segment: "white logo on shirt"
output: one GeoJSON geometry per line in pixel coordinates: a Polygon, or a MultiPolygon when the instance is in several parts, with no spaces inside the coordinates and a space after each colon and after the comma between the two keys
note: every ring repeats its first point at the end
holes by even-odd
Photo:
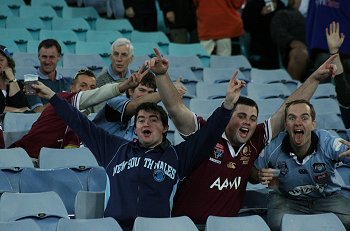
{"type": "Polygon", "coordinates": [[[234,187],[237,191],[237,189],[240,185],[241,179],[241,177],[237,177],[233,180],[235,181],[231,181],[226,178],[221,185],[221,180],[219,176],[210,187],[211,188],[217,187],[220,191],[224,189],[232,189],[234,187]]]}

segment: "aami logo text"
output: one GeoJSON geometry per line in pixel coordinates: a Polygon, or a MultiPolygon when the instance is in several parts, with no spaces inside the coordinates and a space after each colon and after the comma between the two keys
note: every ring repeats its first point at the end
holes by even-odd
{"type": "Polygon", "coordinates": [[[239,186],[241,181],[241,177],[237,177],[232,181],[231,181],[227,178],[223,181],[222,182],[219,176],[210,187],[211,188],[217,187],[219,191],[220,190],[227,189],[233,189],[231,188],[237,189],[239,186]]]}

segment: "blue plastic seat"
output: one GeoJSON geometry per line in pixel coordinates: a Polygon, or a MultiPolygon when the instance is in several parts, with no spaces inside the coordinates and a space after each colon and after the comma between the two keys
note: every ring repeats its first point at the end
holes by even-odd
{"type": "Polygon", "coordinates": [[[134,30],[130,22],[126,19],[110,19],[98,18],[96,21],[96,30],[104,30],[119,31],[125,37],[129,39],[130,39],[131,33],[134,30]]]}
{"type": "Polygon", "coordinates": [[[39,63],[37,52],[35,53],[29,53],[17,52],[13,54],[13,58],[17,66],[26,67],[35,67],[35,68],[39,67],[40,64],[39,63]]]}
{"type": "Polygon", "coordinates": [[[0,222],[0,230],[5,231],[21,231],[25,230],[36,231],[41,231],[40,227],[35,223],[35,221],[28,219],[26,220],[12,221],[4,222],[0,222]]]}
{"type": "Polygon", "coordinates": [[[169,60],[169,64],[171,68],[190,68],[191,70],[195,75],[198,81],[202,81],[203,77],[203,65],[199,58],[196,56],[176,56],[166,55],[165,58],[169,60]]]}
{"type": "Polygon", "coordinates": [[[32,35],[32,39],[34,40],[38,40],[39,38],[39,34],[41,29],[45,29],[43,28],[45,27],[43,23],[38,17],[29,18],[9,17],[8,16],[6,23],[6,28],[14,28],[12,29],[26,28],[30,33],[32,35]]]}
{"type": "Polygon", "coordinates": [[[217,107],[218,108],[222,104],[224,100],[222,99],[204,99],[194,98],[190,100],[189,109],[193,112],[200,116],[207,115],[211,115],[217,107]]]}
{"type": "Polygon", "coordinates": [[[63,56],[63,67],[66,68],[87,68],[91,70],[95,73],[97,73],[101,71],[106,65],[104,61],[100,55],[98,54],[83,55],[71,54],[67,54],[63,56]]]}
{"type": "Polygon", "coordinates": [[[216,99],[225,98],[226,95],[227,83],[210,84],[210,83],[199,82],[196,86],[196,94],[198,98],[205,99],[216,99]]]}
{"type": "Polygon", "coordinates": [[[134,223],[133,230],[134,231],[144,231],[148,230],[157,231],[165,231],[163,230],[172,231],[177,231],[181,230],[192,231],[198,231],[198,230],[193,222],[189,217],[185,216],[184,216],[179,217],[159,218],[137,217],[134,223]]]}
{"type": "Polygon", "coordinates": [[[103,42],[84,42],[78,41],[76,44],[76,54],[97,54],[101,56],[101,59],[102,57],[104,61],[106,66],[110,63],[110,58],[111,46],[109,43],[103,42]]]}
{"type": "Polygon", "coordinates": [[[122,231],[122,229],[118,223],[112,218],[110,217],[106,217],[108,218],[92,219],[60,219],[58,223],[57,230],[58,231],[94,231],[98,230],[109,231],[122,231]]]}
{"type": "Polygon", "coordinates": [[[76,42],[80,40],[79,39],[77,35],[71,30],[41,30],[39,36],[41,41],[45,39],[53,38],[60,42],[61,44],[63,43],[64,44],[66,48],[63,47],[62,50],[65,53],[70,53],[74,54],[75,52],[75,50],[76,42]]]}
{"type": "Polygon", "coordinates": [[[7,47],[11,55],[14,55],[12,54],[20,52],[18,47],[16,43],[11,39],[8,39],[0,38],[0,44],[7,47]]]}
{"type": "Polygon", "coordinates": [[[312,97],[313,99],[328,98],[336,99],[337,97],[336,91],[335,90],[335,86],[331,83],[321,83],[323,84],[319,84],[315,92],[312,97]]]}
{"type": "Polygon", "coordinates": [[[140,56],[145,55],[150,56],[150,57],[154,55],[154,51],[153,48],[158,48],[156,49],[160,50],[160,48],[156,42],[133,42],[134,51],[134,55],[140,56]]]}
{"type": "Polygon", "coordinates": [[[276,98],[280,98],[284,99],[288,97],[291,93],[287,86],[281,83],[261,84],[251,82],[247,85],[247,89],[248,97],[249,97],[255,100],[262,99],[276,98]]]}
{"type": "Polygon", "coordinates": [[[161,31],[153,32],[142,32],[134,30],[131,34],[131,42],[135,43],[136,42],[153,42],[157,43],[160,48],[161,48],[160,52],[164,55],[170,54],[168,52],[168,50],[170,41],[169,40],[165,33],[161,31]]]}
{"type": "Polygon", "coordinates": [[[1,1],[2,7],[3,8],[7,9],[3,6],[7,6],[10,10],[13,15],[18,16],[19,16],[19,8],[23,5],[25,5],[24,1],[20,0],[3,0],[1,1]]]}
{"type": "Polygon", "coordinates": [[[6,26],[6,22],[7,18],[11,16],[15,16],[11,11],[9,7],[5,6],[1,6],[3,7],[0,7],[0,28],[5,28],[6,26]]]}
{"type": "Polygon", "coordinates": [[[105,42],[111,44],[112,44],[116,39],[121,38],[124,36],[118,31],[111,31],[113,30],[102,31],[88,30],[86,36],[86,41],[89,42],[105,42]]]}
{"type": "Polygon", "coordinates": [[[48,6],[52,7],[55,11],[57,15],[57,16],[62,17],[62,12],[63,8],[67,7],[67,4],[65,0],[31,0],[31,6],[48,6]]]}
{"type": "Polygon", "coordinates": [[[39,17],[42,21],[45,27],[45,29],[47,29],[51,30],[52,28],[52,20],[57,17],[58,17],[54,9],[50,6],[27,6],[25,5],[20,7],[20,11],[19,16],[22,18],[26,18],[39,17]]]}
{"type": "Polygon", "coordinates": [[[250,215],[252,216],[232,217],[225,217],[213,216],[209,216],[206,222],[205,231],[222,231],[231,230],[235,228],[235,227],[239,229],[239,230],[252,231],[257,231],[255,230],[264,231],[270,231],[270,229],[264,220],[260,216],[256,215],[250,215]]]}
{"type": "Polygon", "coordinates": [[[27,50],[27,45],[28,41],[33,39],[32,36],[28,30],[24,28],[10,29],[0,28],[1,39],[6,40],[11,40],[15,42],[17,44],[19,51],[24,52],[28,51],[27,50]]]}
{"type": "Polygon", "coordinates": [[[207,51],[200,43],[184,44],[170,43],[169,46],[169,55],[182,56],[190,56],[194,55],[198,57],[202,62],[204,67],[209,67],[210,57],[210,56],[207,51]]]}
{"type": "Polygon", "coordinates": [[[323,114],[331,113],[339,115],[341,115],[341,114],[338,101],[336,99],[328,98],[321,98],[317,99],[311,99],[310,102],[313,105],[316,112],[316,115],[323,114]]]}
{"type": "Polygon", "coordinates": [[[89,29],[90,31],[90,27],[87,21],[82,18],[76,18],[66,19],[58,18],[54,18],[52,21],[52,30],[72,30],[77,35],[79,40],[82,41],[86,41],[86,34],[89,29]]]}
{"type": "Polygon", "coordinates": [[[77,7],[64,7],[63,10],[62,14],[62,18],[66,19],[75,18],[84,18],[89,24],[90,28],[94,30],[96,27],[96,19],[100,17],[98,13],[95,8],[91,7],[75,8],[77,7]]]}
{"type": "MultiPolygon", "coordinates": [[[[41,41],[39,40],[30,40],[32,41],[28,41],[27,46],[27,53],[31,53],[36,54],[38,53],[38,48],[41,41]]],[[[67,53],[72,53],[70,49],[65,45],[63,41],[59,40],[58,41],[61,47],[61,55],[63,55],[67,53]]],[[[57,66],[62,66],[61,61],[59,61],[59,65],[57,66]]]]}
{"type": "Polygon", "coordinates": [[[235,55],[226,57],[224,56],[211,55],[210,62],[210,67],[219,68],[230,68],[228,67],[239,69],[249,80],[250,78],[250,72],[252,68],[251,64],[250,63],[247,58],[243,55],[235,55]]]}

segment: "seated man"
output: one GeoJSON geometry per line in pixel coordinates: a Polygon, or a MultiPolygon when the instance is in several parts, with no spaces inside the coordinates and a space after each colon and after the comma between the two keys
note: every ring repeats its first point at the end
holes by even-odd
{"type": "MultiPolygon", "coordinates": [[[[12,144],[11,144],[10,148],[17,147],[23,147],[32,158],[37,158],[42,147],[58,148],[73,147],[79,147],[80,143],[78,138],[58,116],[52,106],[48,106],[41,114],[37,121],[32,126],[31,130],[19,140],[12,144]]],[[[76,75],[72,84],[70,93],[67,92],[59,93],[59,95],[80,110],[85,109],[98,103],[118,95],[129,87],[136,85],[136,80],[133,78],[122,83],[118,84],[109,84],[103,87],[96,89],[95,88],[96,81],[94,73],[88,70],[80,70],[76,75]]]]}
{"type": "MultiPolygon", "coordinates": [[[[228,84],[225,100],[222,105],[215,110],[205,126],[188,140],[178,145],[173,146],[166,138],[168,127],[168,117],[163,108],[153,103],[143,103],[137,108],[135,118],[135,132],[139,140],[129,141],[117,136],[112,135],[99,128],[75,108],[63,100],[52,91],[41,83],[33,85],[39,95],[49,100],[56,112],[79,136],[84,143],[92,152],[98,161],[106,170],[109,180],[109,187],[106,193],[108,200],[105,211],[105,217],[113,216],[125,231],[131,231],[136,216],[153,217],[170,217],[174,192],[178,182],[188,175],[206,156],[207,151],[212,149],[223,132],[230,119],[232,111],[240,93],[240,89],[244,86],[243,82],[233,77],[228,84]]],[[[165,73],[152,71],[157,75],[162,75],[165,73]]]]}
{"type": "Polygon", "coordinates": [[[279,169],[278,184],[277,190],[271,191],[269,196],[267,218],[271,230],[280,230],[280,227],[283,215],[287,213],[294,214],[314,214],[331,212],[337,215],[348,231],[350,228],[350,200],[340,193],[341,187],[335,177],[335,164],[340,161],[350,164],[350,142],[345,141],[331,135],[328,131],[315,129],[315,119],[316,115],[313,107],[308,101],[302,100],[296,100],[287,104],[285,111],[285,123],[287,131],[279,134],[265,149],[262,156],[261,154],[254,164],[260,170],[254,174],[254,178],[264,184],[268,184],[273,178],[271,173],[272,169],[279,169]]]}

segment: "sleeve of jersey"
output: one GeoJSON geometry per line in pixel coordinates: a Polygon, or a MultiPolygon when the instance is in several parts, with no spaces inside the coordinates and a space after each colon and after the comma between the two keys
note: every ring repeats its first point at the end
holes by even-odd
{"type": "Polygon", "coordinates": [[[228,110],[222,106],[217,108],[209,118],[205,125],[194,134],[187,140],[175,146],[178,157],[180,163],[179,167],[180,167],[179,177],[182,178],[189,174],[192,170],[198,166],[209,154],[221,137],[231,117],[232,111],[228,110]]]}
{"type": "Polygon", "coordinates": [[[66,123],[75,133],[77,133],[82,142],[85,143],[95,156],[98,161],[103,165],[109,162],[112,157],[116,152],[119,146],[123,144],[128,141],[123,139],[116,136],[111,135],[102,129],[98,127],[92,122],[84,115],[66,101],[62,99],[56,94],[50,99],[51,106],[52,105],[56,112],[66,123]]]}

